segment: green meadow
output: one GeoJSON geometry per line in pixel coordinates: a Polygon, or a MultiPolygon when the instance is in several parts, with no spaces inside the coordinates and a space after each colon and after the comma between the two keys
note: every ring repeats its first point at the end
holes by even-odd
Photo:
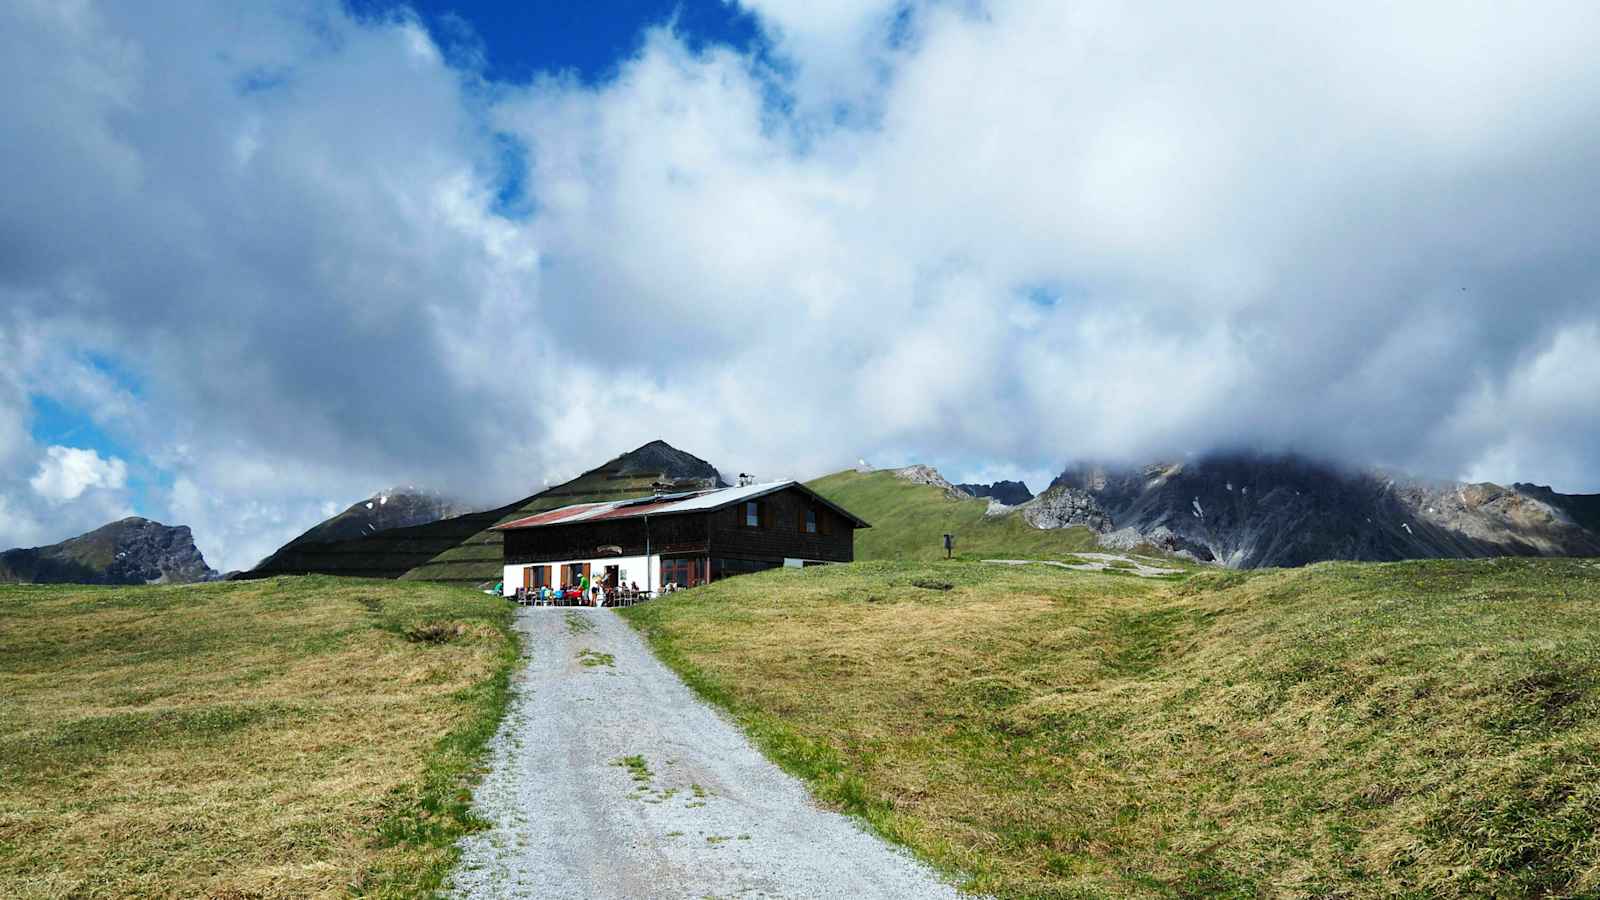
{"type": "Polygon", "coordinates": [[[943,534],[955,534],[955,556],[967,559],[991,558],[1060,559],[1073,552],[1097,550],[1096,533],[1083,527],[1048,530],[1031,527],[1016,513],[992,517],[984,515],[989,505],[986,499],[952,499],[937,487],[903,481],[891,471],[860,472],[847,470],[809,482],[807,486],[866,520],[873,527],[855,532],[855,553],[857,560],[931,560],[944,558],[943,534]]]}
{"type": "Polygon", "coordinates": [[[1600,562],[1520,559],[1314,565],[1303,569],[1200,573],[1177,581],[967,562],[869,562],[741,577],[623,611],[665,660],[705,697],[728,711],[775,761],[805,779],[823,802],[854,814],[977,890],[1001,897],[1581,897],[1600,891],[1600,562]]]}
{"type": "Polygon", "coordinates": [[[508,677],[519,656],[505,603],[463,588],[312,576],[201,585],[124,588],[0,585],[0,891],[7,898],[170,896],[247,897],[426,896],[438,885],[455,859],[454,843],[472,824],[468,811],[473,769],[506,704],[508,677]]]}

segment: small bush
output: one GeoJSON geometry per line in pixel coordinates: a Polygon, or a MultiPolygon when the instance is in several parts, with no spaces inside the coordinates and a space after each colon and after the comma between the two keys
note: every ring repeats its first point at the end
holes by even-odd
{"type": "Polygon", "coordinates": [[[468,628],[463,622],[429,621],[410,626],[404,632],[405,639],[414,643],[446,644],[466,634],[468,628]]]}
{"type": "Polygon", "coordinates": [[[913,586],[930,590],[941,591],[949,591],[954,588],[954,584],[950,582],[946,581],[928,578],[918,578],[911,581],[913,586]]]}

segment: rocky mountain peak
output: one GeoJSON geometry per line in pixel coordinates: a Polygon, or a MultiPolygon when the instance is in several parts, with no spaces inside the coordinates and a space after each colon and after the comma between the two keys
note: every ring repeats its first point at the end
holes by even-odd
{"type": "Polygon", "coordinates": [[[284,546],[291,547],[307,543],[325,543],[362,537],[391,529],[424,524],[464,514],[471,511],[465,504],[434,490],[407,485],[376,492],[371,496],[357,501],[341,512],[317,524],[284,546]]]}
{"type": "Polygon", "coordinates": [[[217,579],[218,574],[208,566],[194,543],[189,526],[170,526],[137,516],[115,521],[87,533],[53,545],[10,550],[0,554],[0,582],[119,584],[187,583],[217,579]]]}
{"type": "Polygon", "coordinates": [[[707,487],[724,487],[728,486],[714,466],[705,460],[674,447],[662,440],[658,439],[619,456],[593,471],[594,473],[620,477],[631,477],[654,474],[666,481],[677,483],[701,483],[707,487]]]}

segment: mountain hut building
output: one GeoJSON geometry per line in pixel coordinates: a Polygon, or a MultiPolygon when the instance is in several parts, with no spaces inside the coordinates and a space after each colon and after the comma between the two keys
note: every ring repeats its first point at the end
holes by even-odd
{"type": "Polygon", "coordinates": [[[504,535],[504,595],[514,596],[518,588],[565,588],[578,584],[582,575],[607,586],[637,583],[641,589],[658,592],[669,582],[682,588],[776,567],[853,561],[853,531],[869,524],[796,481],[787,481],[565,506],[496,526],[504,535]]]}

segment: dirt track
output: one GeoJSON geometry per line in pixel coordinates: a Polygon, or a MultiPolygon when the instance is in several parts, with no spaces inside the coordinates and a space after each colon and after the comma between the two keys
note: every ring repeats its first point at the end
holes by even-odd
{"type": "Polygon", "coordinates": [[[476,810],[495,827],[467,838],[453,885],[456,896],[565,898],[722,897],[954,898],[964,896],[904,852],[888,845],[841,815],[816,808],[800,783],[763,758],[737,729],[694,697],[686,686],[650,654],[639,637],[610,610],[525,609],[518,616],[531,655],[515,686],[518,694],[492,748],[490,772],[476,794],[476,810]]]}

